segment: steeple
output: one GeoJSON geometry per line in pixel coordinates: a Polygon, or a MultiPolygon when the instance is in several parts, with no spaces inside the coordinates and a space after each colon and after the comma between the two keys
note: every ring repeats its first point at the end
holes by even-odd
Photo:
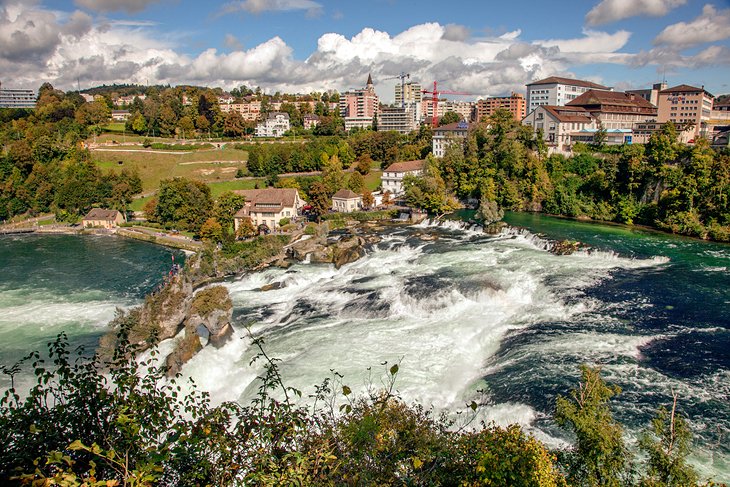
{"type": "Polygon", "coordinates": [[[373,85],[373,83],[372,78],[370,73],[367,80],[366,86],[369,87],[373,85]]]}

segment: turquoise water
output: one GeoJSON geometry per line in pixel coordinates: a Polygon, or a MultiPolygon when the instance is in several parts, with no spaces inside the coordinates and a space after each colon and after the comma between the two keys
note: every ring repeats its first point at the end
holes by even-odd
{"type": "Polygon", "coordinates": [[[138,304],[145,295],[161,282],[171,263],[173,254],[179,260],[185,257],[180,252],[143,242],[111,236],[26,235],[0,237],[0,362],[7,365],[15,362],[30,351],[46,349],[46,344],[63,331],[71,337],[74,344],[94,347],[109,321],[113,318],[116,307],[126,308],[138,304]]]}

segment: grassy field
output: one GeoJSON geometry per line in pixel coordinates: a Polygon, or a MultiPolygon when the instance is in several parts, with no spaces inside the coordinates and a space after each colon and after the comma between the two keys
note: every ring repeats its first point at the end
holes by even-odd
{"type": "Polygon", "coordinates": [[[381,184],[382,172],[380,169],[372,169],[368,175],[364,176],[365,188],[372,192],[381,184]]]}
{"type": "Polygon", "coordinates": [[[245,169],[248,154],[244,151],[229,148],[210,150],[187,151],[172,154],[158,151],[146,151],[139,147],[127,147],[121,146],[116,149],[123,149],[128,152],[92,151],[92,157],[102,170],[136,169],[142,179],[143,191],[147,192],[158,189],[160,180],[175,177],[185,177],[206,182],[212,182],[234,178],[236,173],[239,168],[245,169]]]}

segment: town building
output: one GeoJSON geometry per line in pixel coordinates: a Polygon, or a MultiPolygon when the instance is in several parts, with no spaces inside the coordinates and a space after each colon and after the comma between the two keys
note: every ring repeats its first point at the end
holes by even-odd
{"type": "Polygon", "coordinates": [[[667,82],[652,84],[652,88],[648,89],[626,90],[626,94],[633,94],[641,97],[655,106],[658,106],[658,98],[659,92],[667,88],[667,82]]]}
{"type": "Polygon", "coordinates": [[[439,127],[433,129],[432,144],[432,152],[435,157],[443,157],[445,154],[448,147],[453,144],[458,143],[462,144],[467,137],[470,125],[465,121],[449,124],[439,127]]]}
{"type": "Polygon", "coordinates": [[[246,101],[239,103],[221,104],[219,107],[222,113],[228,113],[232,111],[238,112],[245,121],[250,121],[254,122],[259,120],[261,113],[261,102],[257,100],[250,101],[246,101]]]}
{"type": "Polygon", "coordinates": [[[718,122],[725,122],[730,121],[730,102],[726,101],[722,103],[715,101],[713,104],[713,108],[711,114],[711,121],[716,124],[718,122]]]}
{"type": "Polygon", "coordinates": [[[581,107],[565,106],[539,105],[523,119],[522,124],[531,127],[534,133],[542,132],[543,138],[551,151],[556,151],[566,153],[571,151],[572,145],[571,134],[583,132],[594,132],[598,129],[596,121],[587,110],[581,107]]]}
{"type": "Polygon", "coordinates": [[[117,210],[110,210],[98,208],[92,208],[86,216],[82,220],[82,228],[101,228],[110,229],[115,228],[119,225],[126,222],[125,214],[117,210]]]}
{"type": "Polygon", "coordinates": [[[282,137],[285,133],[289,131],[291,127],[290,124],[289,114],[285,112],[270,112],[265,120],[259,123],[256,128],[256,137],[282,137]]]}
{"type": "Polygon", "coordinates": [[[672,121],[676,124],[693,124],[695,128],[694,133],[695,137],[703,135],[707,132],[707,122],[711,120],[713,107],[714,96],[701,87],[699,88],[683,84],[659,91],[658,112],[658,122],[672,121]]]}
{"type": "Polygon", "coordinates": [[[318,126],[320,122],[320,116],[313,114],[308,114],[303,116],[303,128],[306,130],[310,130],[318,126]]]}
{"type": "Polygon", "coordinates": [[[377,131],[395,131],[401,134],[408,134],[419,128],[419,119],[414,105],[410,104],[405,107],[395,106],[397,107],[384,107],[379,110],[377,131]]]}
{"type": "Polygon", "coordinates": [[[379,107],[379,100],[374,88],[371,76],[369,74],[365,88],[346,92],[341,95],[339,101],[340,116],[344,119],[345,130],[349,131],[353,128],[371,128],[379,107]]]}
{"type": "Polygon", "coordinates": [[[356,193],[348,189],[342,189],[333,195],[332,200],[332,211],[347,213],[361,210],[363,205],[362,200],[362,195],[356,193]]]}
{"type": "Polygon", "coordinates": [[[2,84],[0,82],[0,108],[25,108],[32,109],[36,107],[37,94],[33,90],[25,89],[12,89],[2,88],[2,84]]]}
{"type": "Polygon", "coordinates": [[[111,113],[111,117],[113,121],[120,122],[126,122],[130,117],[130,112],[127,110],[112,110],[111,113]]]}
{"type": "Polygon", "coordinates": [[[565,105],[569,107],[579,107],[585,109],[605,129],[610,132],[616,130],[631,131],[635,124],[657,119],[657,108],[648,101],[637,95],[620,92],[593,90],[588,90],[565,105]]]}
{"type": "MultiPolygon", "coordinates": [[[[655,121],[648,121],[650,122],[636,123],[633,129],[633,137],[632,142],[635,143],[644,144],[648,143],[652,135],[657,132],[661,131],[664,126],[667,122],[662,123],[655,121]]],[[[687,143],[694,138],[694,126],[690,124],[674,124],[677,132],[677,140],[682,143],[687,143]]]]}
{"type": "Polygon", "coordinates": [[[612,88],[587,81],[553,76],[527,84],[527,98],[526,102],[528,114],[541,105],[562,106],[575,99],[582,94],[589,90],[611,91],[612,88]]]}
{"type": "MultiPolygon", "coordinates": [[[[439,119],[444,116],[445,113],[449,111],[457,113],[461,118],[463,120],[467,122],[474,120],[476,107],[476,103],[471,101],[449,100],[440,100],[437,106],[437,116],[439,119]]],[[[421,122],[431,121],[433,117],[433,103],[432,99],[428,98],[421,101],[421,122]]]]}
{"type": "MultiPolygon", "coordinates": [[[[136,98],[142,101],[146,100],[146,95],[141,94],[139,95],[132,95],[122,96],[117,98],[113,100],[113,104],[118,107],[125,107],[131,105],[136,98]]],[[[96,100],[96,95],[93,99],[96,100]]]]}
{"type": "Polygon", "coordinates": [[[399,83],[395,85],[395,106],[399,106],[401,107],[412,104],[420,105],[423,98],[422,88],[420,83],[410,81],[404,84],[399,83]]]}
{"type": "Polygon", "coordinates": [[[271,230],[279,228],[281,220],[285,218],[295,218],[300,215],[301,209],[305,206],[305,202],[301,199],[297,190],[292,188],[267,188],[265,189],[243,190],[235,190],[234,193],[244,196],[246,205],[234,215],[234,226],[236,233],[244,219],[250,219],[254,226],[265,225],[271,230]]]}
{"type": "Polygon", "coordinates": [[[218,97],[218,104],[220,105],[231,104],[235,102],[235,97],[229,93],[225,92],[218,97]]]}
{"type": "Polygon", "coordinates": [[[476,121],[481,121],[490,116],[499,109],[504,109],[509,111],[513,116],[515,120],[520,121],[526,116],[526,102],[525,97],[521,94],[513,93],[508,97],[491,97],[476,101],[476,121]]]}
{"type": "Polygon", "coordinates": [[[411,161],[400,162],[392,164],[385,169],[382,176],[381,185],[383,193],[388,192],[394,196],[399,196],[404,192],[403,179],[406,175],[412,175],[417,176],[423,174],[425,164],[425,160],[415,160],[411,161]]]}

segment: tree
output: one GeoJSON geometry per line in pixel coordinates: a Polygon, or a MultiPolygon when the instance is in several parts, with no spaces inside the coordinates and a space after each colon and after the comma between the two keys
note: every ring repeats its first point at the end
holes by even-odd
{"type": "Polygon", "coordinates": [[[247,217],[239,220],[238,230],[237,228],[236,232],[236,237],[239,239],[246,239],[255,236],[257,232],[257,230],[253,224],[252,220],[247,217]]]}
{"type": "Polygon", "coordinates": [[[216,243],[223,241],[223,228],[216,218],[208,218],[201,226],[199,231],[199,235],[201,239],[210,241],[216,243]]]}
{"type": "Polygon", "coordinates": [[[328,190],[324,183],[318,181],[310,185],[308,192],[308,197],[309,203],[312,208],[312,212],[319,220],[322,215],[326,214],[330,208],[331,204],[330,195],[328,194],[328,190]]]}
{"type": "Polygon", "coordinates": [[[220,223],[226,233],[233,231],[234,215],[243,208],[245,204],[245,200],[244,196],[234,193],[231,191],[226,191],[218,197],[215,203],[213,213],[218,222],[220,223]]]}
{"type": "Polygon", "coordinates": [[[322,172],[322,182],[326,190],[328,198],[335,194],[339,190],[345,187],[345,175],[341,164],[339,158],[336,154],[329,158],[324,154],[322,154],[322,159],[324,162],[322,172]]]}
{"type": "Polygon", "coordinates": [[[363,193],[363,206],[365,209],[369,209],[373,207],[375,203],[374,197],[373,196],[371,191],[365,190],[363,193]]]}
{"type": "Polygon", "coordinates": [[[451,212],[460,207],[458,200],[447,190],[446,185],[436,165],[436,161],[430,156],[427,160],[424,174],[420,176],[406,175],[403,180],[403,184],[405,191],[405,198],[409,205],[426,211],[431,214],[442,215],[451,212]]]}
{"type": "Polygon", "coordinates": [[[604,126],[600,121],[597,131],[594,133],[593,140],[593,145],[596,149],[601,150],[604,148],[607,140],[607,131],[604,126]]]}
{"type": "Polygon", "coordinates": [[[357,158],[355,170],[364,176],[370,173],[373,161],[369,154],[364,154],[357,158]]]}
{"type": "Polygon", "coordinates": [[[225,136],[232,137],[240,137],[244,132],[245,128],[244,121],[241,115],[238,111],[234,110],[230,110],[225,116],[224,127],[223,131],[225,136]]]}
{"type": "Polygon", "coordinates": [[[557,400],[556,420],[560,426],[570,428],[576,437],[576,444],[573,451],[573,457],[569,463],[569,480],[571,484],[603,487],[618,487],[623,484],[621,480],[626,471],[628,452],[623,442],[621,426],[614,420],[610,407],[610,399],[622,390],[617,386],[606,384],[601,377],[599,368],[592,368],[586,365],[581,365],[581,379],[576,389],[572,390],[569,397],[559,396],[557,400]]]}
{"type": "Polygon", "coordinates": [[[438,126],[442,126],[458,122],[462,120],[462,117],[457,113],[453,111],[448,111],[438,120],[438,126]]]}
{"type": "Polygon", "coordinates": [[[691,432],[685,420],[677,410],[677,395],[674,393],[671,413],[663,406],[658,409],[656,417],[652,419],[651,426],[640,439],[639,445],[647,454],[647,465],[646,474],[641,483],[641,487],[674,487],[693,486],[697,484],[698,478],[696,473],[692,467],[686,463],[686,458],[690,452],[691,432]]]}
{"type": "Polygon", "coordinates": [[[348,183],[348,188],[352,190],[353,192],[357,193],[361,193],[363,189],[364,185],[364,180],[362,176],[359,172],[355,171],[349,176],[348,183]]]}
{"type": "Polygon", "coordinates": [[[210,193],[210,188],[205,184],[199,181],[178,177],[172,179],[168,179],[160,181],[160,188],[158,192],[158,200],[155,215],[159,222],[168,226],[173,226],[180,229],[194,232],[198,232],[201,226],[209,217],[213,205],[210,193]]]}

